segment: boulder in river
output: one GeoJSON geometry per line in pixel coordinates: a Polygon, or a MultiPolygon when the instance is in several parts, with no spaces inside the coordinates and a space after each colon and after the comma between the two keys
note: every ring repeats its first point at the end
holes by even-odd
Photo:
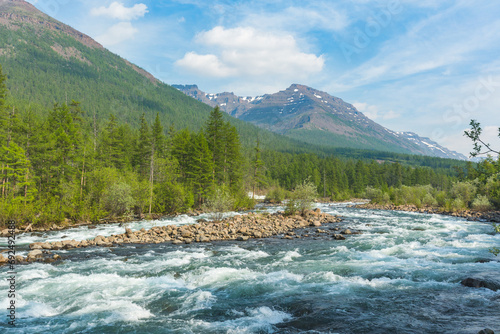
{"type": "Polygon", "coordinates": [[[486,288],[491,290],[496,291],[500,290],[500,281],[495,280],[491,278],[484,278],[480,277],[482,278],[467,278],[462,281],[461,284],[467,287],[480,288],[486,288]]]}
{"type": "Polygon", "coordinates": [[[32,250],[32,251],[28,253],[27,259],[29,259],[33,260],[37,258],[41,258],[42,256],[42,251],[38,249],[34,250],[32,250]]]}
{"type": "Polygon", "coordinates": [[[3,264],[8,262],[8,258],[4,257],[3,254],[0,254],[0,264],[3,264]]]}
{"type": "Polygon", "coordinates": [[[495,334],[494,331],[488,328],[486,328],[478,332],[478,334],[495,334]]]}

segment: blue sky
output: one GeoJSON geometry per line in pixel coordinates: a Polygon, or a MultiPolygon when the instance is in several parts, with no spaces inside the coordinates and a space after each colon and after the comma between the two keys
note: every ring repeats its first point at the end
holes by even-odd
{"type": "Polygon", "coordinates": [[[500,148],[498,129],[500,122],[500,1],[399,0],[276,1],[254,0],[249,1],[145,0],[30,0],[36,7],[59,20],[91,36],[112,51],[140,66],[168,84],[198,84],[201,90],[212,93],[231,91],[239,95],[252,96],[284,90],[292,83],[304,84],[341,98],[351,103],[373,120],[395,131],[411,131],[430,138],[447,147],[467,155],[473,145],[462,135],[472,117],[482,123],[486,140],[500,148]]]}

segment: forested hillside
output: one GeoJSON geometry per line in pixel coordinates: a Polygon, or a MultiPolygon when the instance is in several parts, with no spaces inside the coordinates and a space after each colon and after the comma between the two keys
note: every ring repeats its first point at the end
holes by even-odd
{"type": "MultiPolygon", "coordinates": [[[[168,125],[174,124],[179,128],[188,128],[192,131],[197,131],[205,124],[211,108],[204,104],[189,97],[168,85],[161,82],[147,72],[124,59],[110,52],[89,37],[39,11],[30,4],[22,1],[6,1],[0,3],[0,62],[8,79],[7,83],[11,98],[16,101],[17,107],[31,110],[41,116],[56,103],[70,104],[72,99],[78,101],[85,113],[82,117],[94,119],[98,128],[104,127],[110,115],[114,115],[118,121],[128,123],[133,128],[140,127],[140,117],[143,113],[149,122],[154,122],[157,112],[162,123],[168,125]]],[[[229,120],[239,131],[243,145],[250,145],[259,136],[263,146],[280,149],[305,149],[306,145],[272,133],[225,115],[225,120],[229,120]]]]}
{"type": "Polygon", "coordinates": [[[69,220],[76,221],[94,221],[111,216],[182,212],[201,207],[218,196],[228,197],[234,208],[252,207],[254,203],[247,195],[249,189],[280,189],[291,190],[309,177],[319,192],[334,199],[342,199],[361,195],[368,185],[385,189],[402,185],[430,184],[443,189],[448,188],[455,172],[451,165],[437,172],[428,167],[416,167],[404,166],[397,162],[381,162],[333,158],[324,152],[323,157],[310,153],[298,154],[262,149],[258,140],[252,150],[242,151],[239,133],[218,108],[213,109],[201,129],[196,131],[171,125],[166,130],[158,114],[153,122],[149,122],[143,112],[138,129],[111,114],[100,128],[77,101],[57,104],[41,113],[25,107],[26,103],[16,103],[9,98],[5,75],[0,75],[1,186],[0,219],[3,224],[9,219],[40,224],[69,220]]]}

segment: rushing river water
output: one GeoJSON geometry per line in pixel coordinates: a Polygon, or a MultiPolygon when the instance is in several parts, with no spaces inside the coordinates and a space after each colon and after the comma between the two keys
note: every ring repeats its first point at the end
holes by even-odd
{"type": "MultiPolygon", "coordinates": [[[[421,333],[475,333],[486,327],[500,331],[500,291],[463,287],[460,281],[471,276],[500,276],[500,261],[487,250],[500,244],[500,235],[493,235],[492,225],[446,216],[349,208],[345,205],[319,205],[323,211],[344,216],[344,226],[363,232],[340,241],[325,237],[284,240],[277,238],[175,246],[170,244],[140,245],[127,245],[111,248],[91,248],[60,251],[65,260],[55,264],[17,265],[17,324],[15,328],[6,325],[8,300],[7,267],[0,268],[0,315],[0,331],[7,333],[421,333]]],[[[21,236],[17,246],[21,249],[31,242],[70,239],[80,240],[96,236],[123,233],[124,228],[117,225],[102,225],[92,231],[85,227],[63,231],[21,236]]],[[[174,219],[128,223],[133,230],[163,224],[186,224],[196,222],[193,218],[181,216],[174,219]]]]}

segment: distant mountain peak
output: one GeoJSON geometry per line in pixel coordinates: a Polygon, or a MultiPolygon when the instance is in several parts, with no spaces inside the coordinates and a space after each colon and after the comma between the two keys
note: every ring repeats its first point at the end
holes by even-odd
{"type": "Polygon", "coordinates": [[[305,85],[294,83],[284,90],[276,93],[255,97],[239,97],[232,93],[208,94],[202,91],[195,85],[173,85],[178,89],[190,96],[213,107],[218,106],[224,111],[231,115],[277,133],[282,134],[314,144],[329,146],[373,149],[405,153],[409,153],[457,159],[467,159],[463,155],[449,150],[427,138],[423,138],[413,133],[392,131],[376,123],[357,110],[353,105],[327,93],[305,85]]]}

